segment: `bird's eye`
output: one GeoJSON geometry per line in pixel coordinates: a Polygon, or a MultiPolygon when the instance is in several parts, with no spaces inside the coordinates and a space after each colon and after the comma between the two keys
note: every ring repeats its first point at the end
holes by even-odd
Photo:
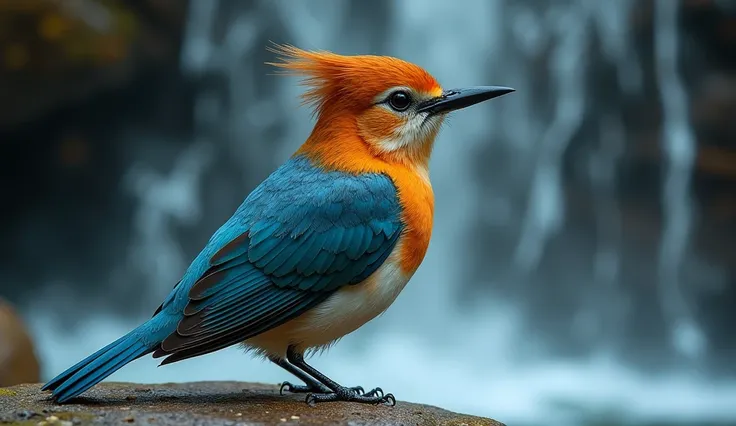
{"type": "Polygon", "coordinates": [[[389,99],[389,103],[392,108],[397,111],[404,111],[408,109],[412,101],[411,96],[407,92],[403,91],[397,91],[391,95],[389,99]]]}

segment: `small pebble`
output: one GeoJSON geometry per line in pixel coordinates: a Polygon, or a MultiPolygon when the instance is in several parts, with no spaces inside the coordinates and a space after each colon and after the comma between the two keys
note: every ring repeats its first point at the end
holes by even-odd
{"type": "Polygon", "coordinates": [[[132,401],[137,399],[137,397],[133,395],[129,395],[128,397],[127,395],[125,399],[129,401],[132,401]]]}
{"type": "Polygon", "coordinates": [[[300,417],[296,415],[292,415],[290,418],[293,420],[298,420],[300,417]]]}
{"type": "Polygon", "coordinates": [[[288,420],[285,418],[281,418],[280,420],[281,422],[285,422],[288,420]]]}
{"type": "Polygon", "coordinates": [[[28,410],[22,410],[24,411],[19,411],[17,414],[18,417],[22,419],[28,419],[37,415],[35,412],[28,410]]]}
{"type": "Polygon", "coordinates": [[[135,422],[135,420],[132,416],[128,416],[123,419],[124,422],[131,423],[135,422]]]}

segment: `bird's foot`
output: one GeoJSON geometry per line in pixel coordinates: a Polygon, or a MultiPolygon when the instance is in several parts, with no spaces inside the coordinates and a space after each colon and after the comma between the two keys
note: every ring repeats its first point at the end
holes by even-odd
{"type": "MultiPolygon", "coordinates": [[[[326,394],[332,393],[334,392],[322,384],[306,385],[295,385],[289,382],[282,382],[280,388],[280,394],[282,395],[287,392],[290,393],[303,393],[326,394]]],[[[364,388],[360,386],[346,388],[353,391],[358,395],[364,395],[364,388]]],[[[379,387],[369,392],[368,396],[374,395],[376,391],[383,393],[379,387]]]]}
{"type": "MultiPolygon", "coordinates": [[[[306,397],[305,402],[311,406],[315,405],[322,402],[333,402],[337,401],[354,402],[370,404],[386,404],[392,406],[396,406],[396,399],[391,393],[385,394],[381,388],[377,388],[365,393],[359,392],[354,388],[341,387],[334,391],[314,393],[309,393],[306,397]]],[[[362,387],[358,387],[362,391],[362,387]]]]}
{"type": "Polygon", "coordinates": [[[325,386],[320,384],[306,385],[295,385],[287,381],[280,384],[280,394],[284,396],[284,393],[310,393],[308,392],[317,393],[328,393],[332,391],[325,386]]]}

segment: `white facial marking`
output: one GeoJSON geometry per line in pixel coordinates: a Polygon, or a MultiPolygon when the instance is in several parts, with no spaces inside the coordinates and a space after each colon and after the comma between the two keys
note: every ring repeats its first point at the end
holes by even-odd
{"type": "Polygon", "coordinates": [[[436,134],[443,120],[444,115],[429,116],[428,112],[416,113],[413,105],[405,111],[396,111],[385,101],[391,94],[401,90],[410,94],[414,102],[426,100],[427,96],[420,95],[410,88],[402,86],[397,86],[389,89],[376,96],[375,101],[392,113],[401,116],[405,120],[405,124],[397,128],[393,136],[387,139],[381,140],[381,145],[386,151],[390,152],[402,149],[410,149],[413,147],[419,148],[431,136],[436,134]]]}

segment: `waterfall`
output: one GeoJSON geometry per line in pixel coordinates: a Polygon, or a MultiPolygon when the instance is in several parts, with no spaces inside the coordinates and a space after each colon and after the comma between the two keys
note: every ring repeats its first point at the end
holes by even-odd
{"type": "MultiPolygon", "coordinates": [[[[610,414],[616,421],[703,421],[706,413],[714,419],[736,420],[736,383],[714,384],[684,368],[657,379],[646,376],[622,360],[612,347],[619,343],[629,308],[623,286],[622,265],[627,254],[623,235],[623,208],[616,198],[616,168],[625,150],[627,134],[622,111],[591,95],[590,39],[599,40],[601,58],[615,69],[617,93],[634,94],[643,90],[644,74],[631,37],[630,13],[637,0],[540,2],[535,0],[415,0],[360,2],[269,0],[233,3],[210,0],[192,0],[180,62],[185,74],[202,83],[194,101],[195,134],[166,167],[153,167],[152,154],[143,151],[120,187],[121,196],[132,196],[135,204],[129,257],[121,262],[139,270],[151,309],[168,293],[195,253],[189,253],[228,217],[246,194],[306,138],[313,122],[309,111],[298,106],[301,89],[296,80],[267,74],[268,40],[343,53],[377,53],[398,56],[425,66],[444,86],[507,85],[518,90],[512,95],[462,111],[450,119],[440,136],[429,168],[436,196],[435,229],[426,260],[392,308],[313,362],[345,385],[379,386],[401,399],[492,417],[511,425],[578,425],[610,414]],[[533,275],[571,220],[565,195],[564,158],[584,130],[596,141],[583,167],[593,193],[595,239],[590,277],[550,290],[555,280],[533,275]],[[577,319],[573,327],[587,345],[584,357],[572,360],[549,355],[548,344],[533,333],[536,325],[524,309],[526,297],[542,291],[563,293],[577,319]],[[469,283],[488,292],[468,307],[459,302],[469,283]],[[470,234],[502,252],[508,252],[508,259],[495,258],[477,247],[470,234]],[[497,295],[505,279],[517,298],[497,295]],[[545,52],[550,58],[543,68],[534,61],[545,52]],[[483,264],[478,275],[470,274],[472,262],[483,264]],[[493,228],[493,239],[484,237],[481,228],[493,228]]],[[[697,361],[707,346],[682,289],[681,264],[687,258],[693,211],[688,187],[695,153],[694,133],[688,120],[686,94],[678,68],[677,1],[655,1],[656,78],[664,111],[662,145],[666,169],[662,202],[665,219],[658,260],[659,297],[672,332],[672,345],[686,358],[697,361]]],[[[101,311],[88,314],[74,331],[62,330],[48,313],[54,301],[42,301],[29,307],[47,378],[129,330],[144,317],[118,320],[101,311]]],[[[156,361],[145,357],[114,374],[109,380],[151,382],[210,380],[280,381],[290,379],[282,370],[232,349],[156,369],[156,361]]],[[[575,259],[559,269],[583,269],[582,261],[575,259]]]]}
{"type": "Polygon", "coordinates": [[[662,202],[665,214],[665,228],[660,245],[659,262],[659,283],[663,309],[672,327],[674,347],[685,356],[696,357],[705,350],[705,342],[701,331],[693,319],[680,287],[680,266],[686,254],[692,222],[692,210],[689,192],[689,185],[696,151],[695,140],[688,116],[687,98],[678,69],[678,38],[677,29],[678,1],[657,0],[656,4],[655,27],[656,31],[655,40],[656,69],[664,115],[662,144],[667,163],[662,202]]]}

